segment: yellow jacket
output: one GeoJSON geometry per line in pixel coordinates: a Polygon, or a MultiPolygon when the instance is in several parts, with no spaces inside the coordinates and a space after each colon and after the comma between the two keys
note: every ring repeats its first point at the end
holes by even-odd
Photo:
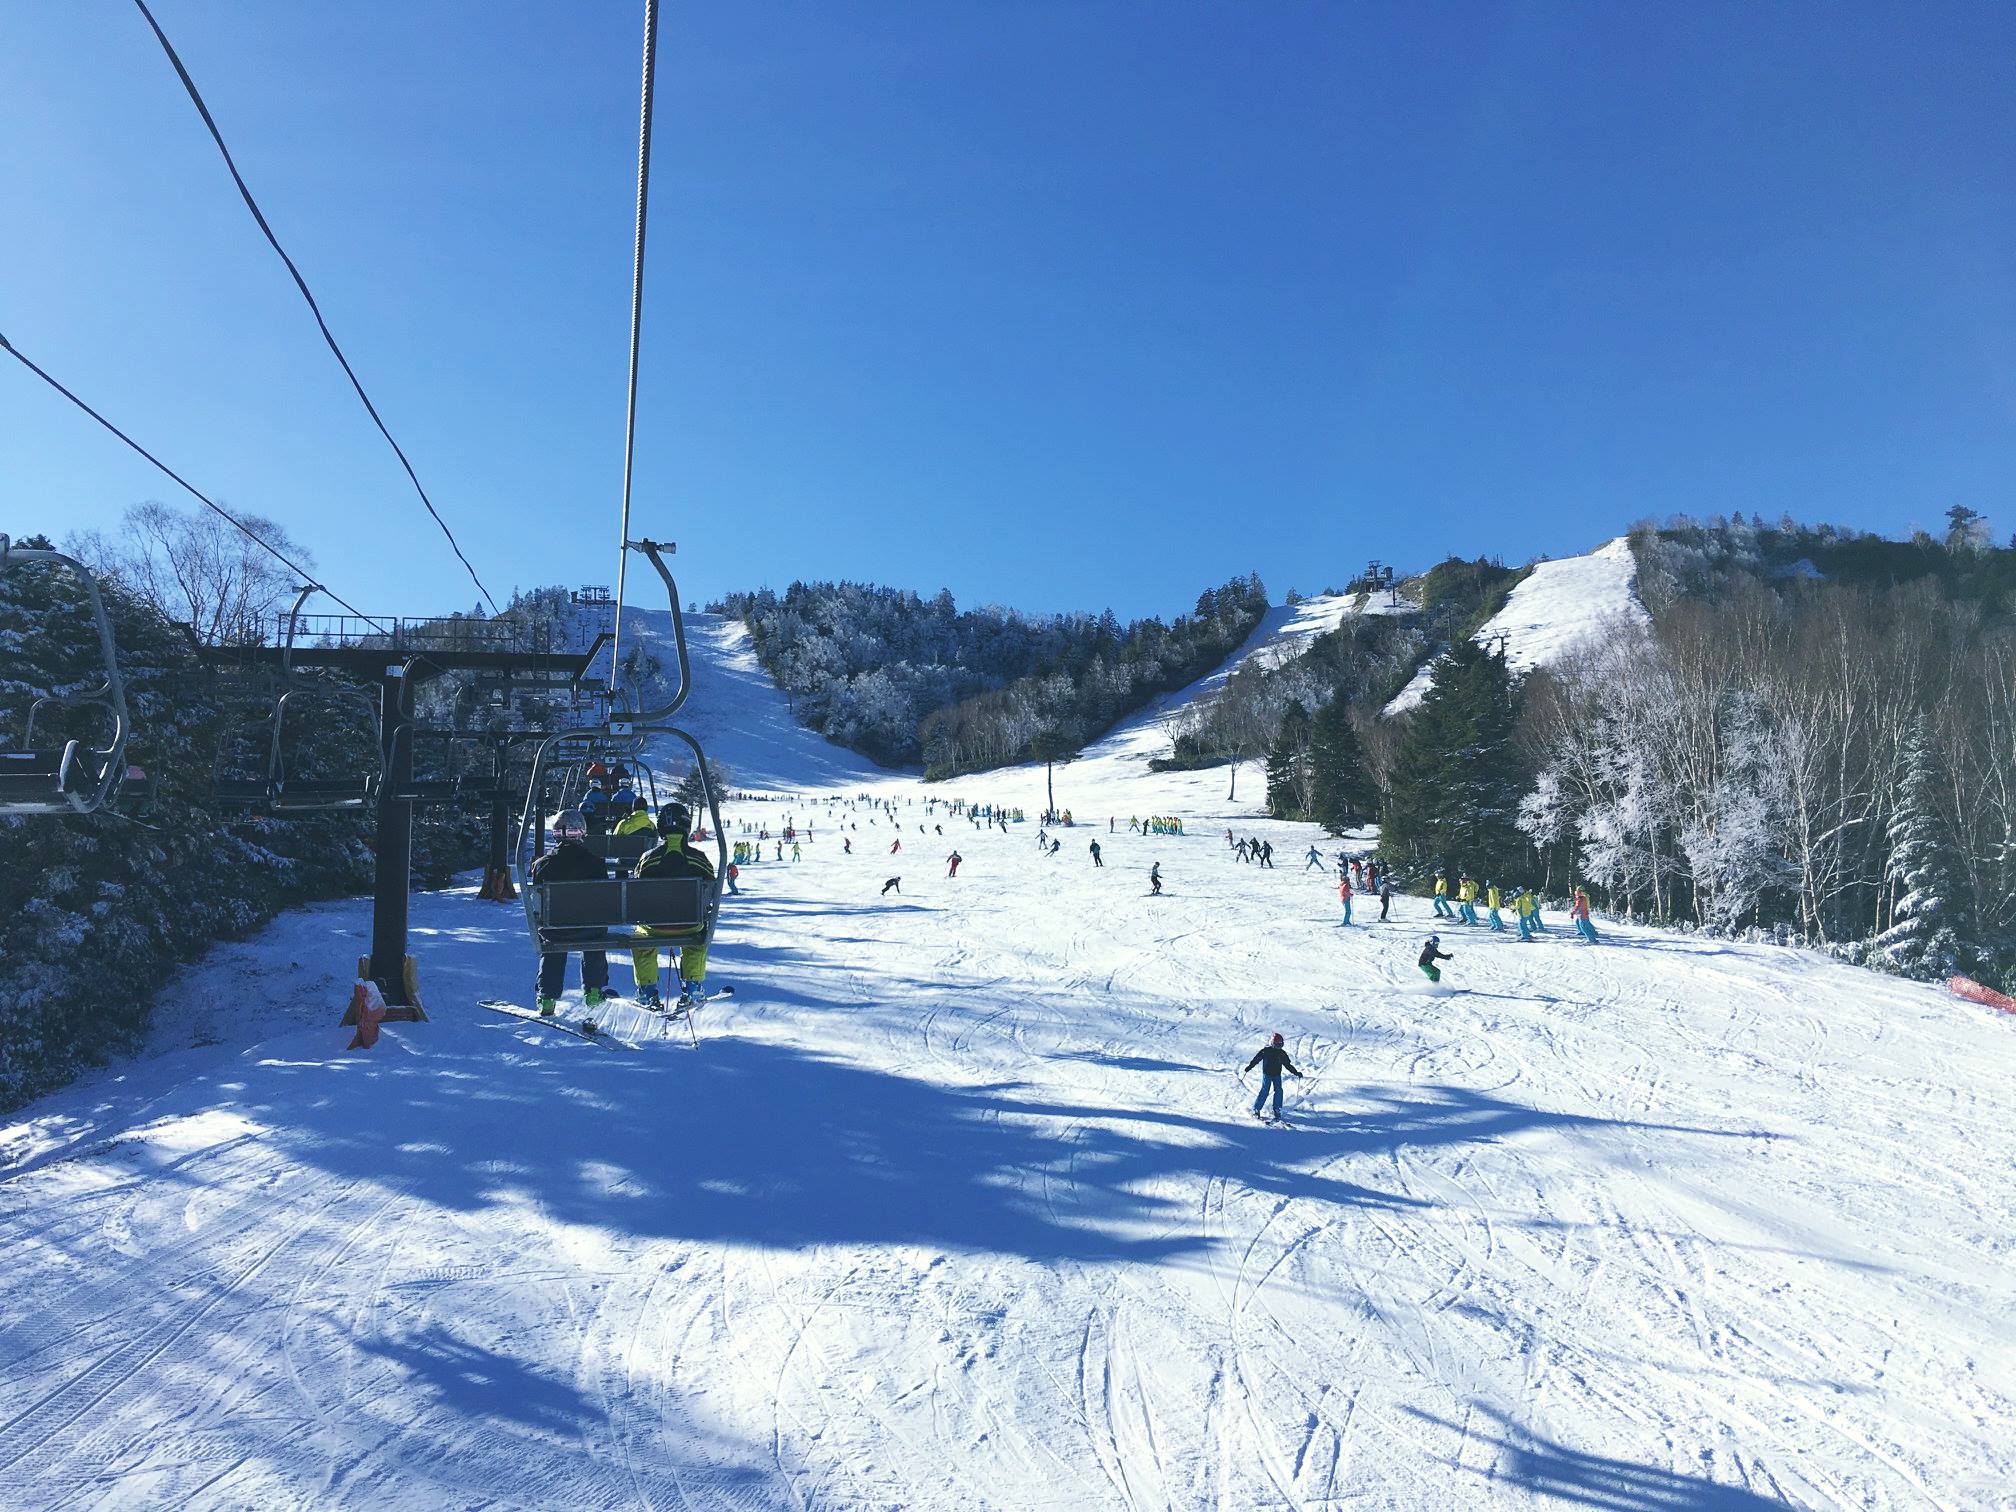
{"type": "Polygon", "coordinates": [[[1447,896],[1447,882],[1445,877],[1438,875],[1435,880],[1434,889],[1435,896],[1447,896]]]}
{"type": "Polygon", "coordinates": [[[1488,906],[1491,910],[1498,910],[1501,905],[1500,890],[1493,886],[1486,891],[1486,898],[1488,906]]]}
{"type": "Polygon", "coordinates": [[[1477,895],[1477,887],[1473,880],[1464,880],[1459,886],[1458,901],[1469,902],[1474,901],[1477,895]]]}

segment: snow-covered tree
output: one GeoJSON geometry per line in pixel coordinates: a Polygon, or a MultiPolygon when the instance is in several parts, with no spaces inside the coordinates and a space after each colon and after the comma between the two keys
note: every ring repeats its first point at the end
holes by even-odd
{"type": "Polygon", "coordinates": [[[1967,953],[1957,931],[1956,880],[1951,845],[1941,830],[1933,800],[1936,772],[1933,757],[1920,731],[1908,733],[1903,754],[1904,776],[1898,802],[1887,829],[1891,849],[1887,875],[1897,892],[1892,924],[1875,942],[1882,959],[1901,974],[1930,979],[1942,978],[1960,969],[1967,953]]]}

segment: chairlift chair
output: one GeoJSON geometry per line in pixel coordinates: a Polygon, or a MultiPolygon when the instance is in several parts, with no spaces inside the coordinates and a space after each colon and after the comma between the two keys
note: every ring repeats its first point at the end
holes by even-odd
{"type": "Polygon", "coordinates": [[[372,768],[335,777],[298,777],[293,774],[285,743],[290,713],[298,730],[307,711],[320,707],[334,708],[370,731],[371,751],[382,752],[382,728],[377,700],[363,690],[345,685],[326,672],[306,678],[295,671],[293,658],[303,605],[318,589],[314,584],[302,587],[287,617],[287,629],[276,687],[282,689],[271,704],[265,771],[257,778],[215,778],[217,801],[226,806],[259,808],[275,814],[361,810],[375,803],[382,774],[376,754],[372,768]]]}
{"type": "Polygon", "coordinates": [[[73,558],[51,549],[16,549],[6,535],[0,533],[0,570],[38,564],[52,564],[70,571],[82,584],[95,629],[104,680],[86,691],[70,693],[51,691],[40,695],[30,704],[20,746],[0,748],[0,814],[90,814],[111,803],[129,772],[124,754],[131,728],[112,629],[95,574],[73,558]],[[75,737],[46,737],[38,744],[36,724],[46,709],[97,708],[110,722],[110,736],[103,747],[75,737]]]}
{"type": "Polygon", "coordinates": [[[691,674],[679,595],[656,542],[625,542],[650,560],[668,591],[679,673],[676,694],[660,708],[613,715],[606,723],[557,732],[542,743],[535,759],[513,861],[533,943],[540,952],[628,950],[648,941],[670,945],[712,941],[729,860],[717,796],[704,750],[691,734],[669,723],[690,692],[691,674]],[[614,750],[633,758],[653,734],[674,737],[691,750],[717,852],[716,875],[710,880],[619,877],[603,881],[538,882],[532,876],[528,848],[555,766],[577,754],[569,747],[582,742],[599,753],[614,750]]]}

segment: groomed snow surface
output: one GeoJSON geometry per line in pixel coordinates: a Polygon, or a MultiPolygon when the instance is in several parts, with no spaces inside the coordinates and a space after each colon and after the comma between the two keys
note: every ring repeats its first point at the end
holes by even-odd
{"type": "MultiPolygon", "coordinates": [[[[1414,967],[1428,908],[1402,899],[1394,922],[1340,928],[1334,882],[1302,860],[1315,835],[1224,801],[1224,771],[1159,778],[1119,752],[1057,770],[1078,819],[1057,858],[1038,857],[1034,821],[987,833],[924,810],[920,782],[874,774],[790,725],[775,694],[723,702],[738,638],[720,625],[700,635],[695,717],[740,774],[895,798],[903,828],[850,811],[851,857],[824,794],[741,805],[734,819],[814,822],[804,860],[746,867],[711,973],[739,990],[684,1032],[627,1054],[480,1010],[482,996],[529,1000],[533,962],[516,912],[459,892],[415,898],[415,942],[432,1022],[388,1027],[376,1050],[347,1054],[336,1021],[368,921],[361,901],[299,911],[178,978],[163,995],[153,1051],[32,1106],[0,1131],[0,1504],[7,1507],[510,1508],[1980,1508],[2016,1506],[2016,1336],[2010,1299],[2016,1022],[1935,993],[1789,951],[1612,927],[1600,949],[1575,944],[1561,917],[1537,944],[1445,926],[1450,995],[1428,995],[1414,967]],[[1287,1130],[1255,1124],[1238,1067],[1277,1029],[1308,1078],[1289,1082],[1287,1130]],[[1229,858],[1227,818],[1277,846],[1271,873],[1229,858]],[[1127,816],[1177,812],[1187,838],[1129,836],[1127,816]]],[[[1039,807],[1040,770],[948,785],[945,794],[1039,807]]]]}
{"type": "MultiPolygon", "coordinates": [[[[1473,637],[1481,644],[1491,644],[1501,636],[1505,638],[1507,663],[1516,675],[1552,664],[1620,624],[1643,623],[1647,617],[1635,591],[1636,562],[1627,537],[1618,537],[1587,555],[1537,563],[1529,576],[1513,588],[1503,609],[1487,621],[1473,637]]],[[[1433,681],[1433,664],[1424,667],[1385,708],[1388,716],[1409,711],[1421,703],[1433,681]]]]}

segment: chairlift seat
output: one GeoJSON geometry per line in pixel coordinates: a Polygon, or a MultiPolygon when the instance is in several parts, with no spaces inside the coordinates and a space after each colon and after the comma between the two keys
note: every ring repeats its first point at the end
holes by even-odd
{"type": "Polygon", "coordinates": [[[0,751],[0,812],[81,811],[72,798],[94,793],[104,783],[113,753],[96,751],[73,739],[62,747],[0,751]]]}
{"type": "Polygon", "coordinates": [[[654,879],[621,878],[602,881],[574,881],[536,884],[530,891],[541,949],[569,950],[628,947],[641,942],[640,928],[662,936],[704,933],[715,896],[714,882],[692,878],[654,879]]]}
{"type": "Polygon", "coordinates": [[[612,832],[588,833],[584,842],[589,850],[608,861],[635,863],[660,842],[661,837],[652,830],[619,835],[612,832]]]}
{"type": "Polygon", "coordinates": [[[277,812],[325,810],[362,808],[374,802],[378,779],[374,776],[312,780],[288,779],[272,784],[269,789],[271,806],[277,812]]]}

